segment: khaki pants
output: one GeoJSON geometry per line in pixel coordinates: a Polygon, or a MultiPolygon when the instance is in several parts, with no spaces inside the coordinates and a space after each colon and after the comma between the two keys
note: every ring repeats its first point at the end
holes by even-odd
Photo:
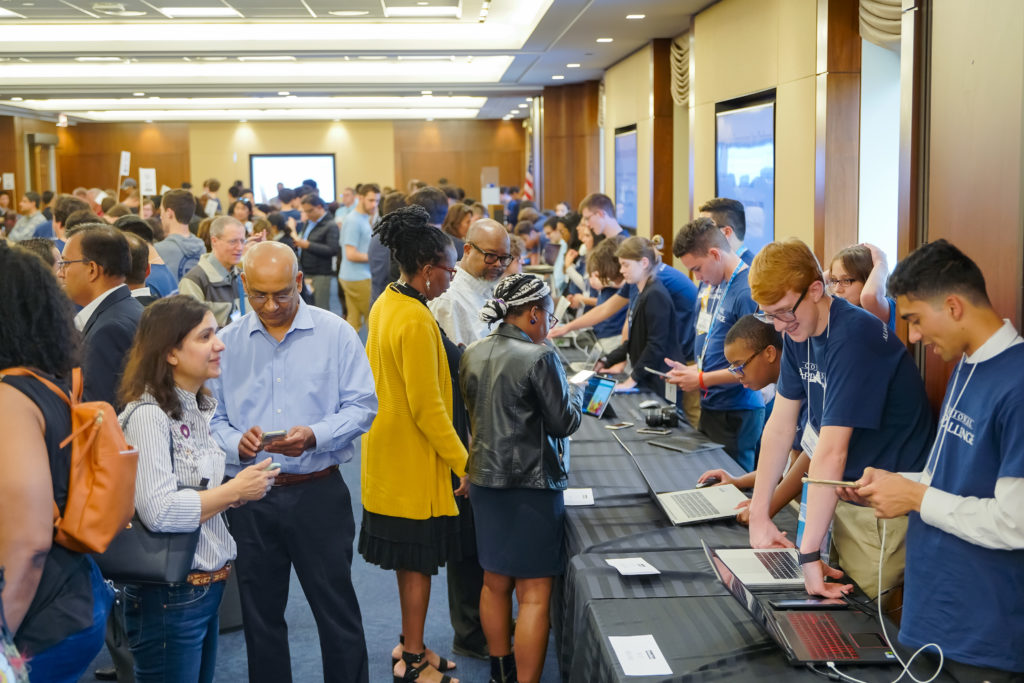
{"type": "MultiPolygon", "coordinates": [[[[869,598],[874,600],[880,592],[878,581],[883,521],[886,526],[885,548],[882,557],[881,592],[902,584],[905,565],[905,540],[909,518],[903,516],[895,519],[883,520],[876,518],[872,508],[859,506],[840,500],[837,505],[834,517],[832,542],[839,564],[851,579],[856,582],[869,598]]],[[[900,608],[902,601],[902,590],[892,590],[883,599],[883,609],[888,613],[900,608]]]]}
{"type": "Polygon", "coordinates": [[[371,284],[371,279],[352,281],[338,279],[344,293],[347,315],[347,320],[358,333],[363,324],[368,318],[370,306],[371,284]]]}

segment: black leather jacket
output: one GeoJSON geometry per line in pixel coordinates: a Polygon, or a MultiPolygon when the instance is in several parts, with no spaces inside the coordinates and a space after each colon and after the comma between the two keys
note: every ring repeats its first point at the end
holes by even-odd
{"type": "Polygon", "coordinates": [[[554,349],[533,343],[523,332],[513,325],[502,323],[489,336],[470,345],[462,357],[460,368],[460,384],[470,417],[472,440],[467,467],[470,483],[492,488],[566,489],[567,484],[568,456],[568,437],[580,427],[582,412],[582,392],[568,384],[561,364],[554,349]]]}

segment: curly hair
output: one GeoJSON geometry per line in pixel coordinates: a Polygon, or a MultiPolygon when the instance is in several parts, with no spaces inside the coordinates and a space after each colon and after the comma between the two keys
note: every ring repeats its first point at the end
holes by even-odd
{"type": "Polygon", "coordinates": [[[549,286],[534,274],[513,274],[502,279],[494,289],[493,298],[485,303],[479,314],[481,320],[489,325],[519,314],[546,300],[550,295],[551,291],[549,286]]]}
{"type": "MultiPolygon", "coordinates": [[[[187,295],[176,295],[158,300],[146,308],[142,314],[120,383],[119,399],[123,405],[139,399],[146,392],[151,393],[162,410],[174,419],[182,419],[182,407],[176,392],[172,366],[165,360],[172,349],[180,348],[185,337],[201,323],[209,310],[205,305],[187,295]]],[[[201,408],[211,405],[210,392],[204,387],[199,392],[197,399],[201,408]]]]}
{"type": "Polygon", "coordinates": [[[383,245],[389,248],[397,261],[403,274],[411,277],[425,265],[433,265],[441,260],[448,249],[454,249],[453,244],[448,236],[439,229],[433,228],[429,223],[430,215],[426,209],[416,203],[408,206],[399,208],[383,216],[373,229],[383,245]]]}
{"type": "Polygon", "coordinates": [[[0,368],[23,366],[34,368],[59,378],[69,377],[71,369],[80,363],[80,335],[73,323],[74,314],[72,304],[58,283],[53,273],[37,255],[25,249],[0,241],[0,308],[0,368]]]}

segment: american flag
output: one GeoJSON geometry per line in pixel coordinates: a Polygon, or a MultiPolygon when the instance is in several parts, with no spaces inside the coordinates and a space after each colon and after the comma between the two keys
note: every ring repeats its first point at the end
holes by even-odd
{"type": "Polygon", "coordinates": [[[523,199],[530,200],[534,200],[534,186],[533,165],[533,158],[532,147],[530,147],[528,154],[528,161],[526,174],[522,192],[523,199]]]}

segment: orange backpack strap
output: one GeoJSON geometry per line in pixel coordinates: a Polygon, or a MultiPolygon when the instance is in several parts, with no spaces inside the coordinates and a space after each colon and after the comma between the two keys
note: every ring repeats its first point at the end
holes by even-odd
{"type": "Polygon", "coordinates": [[[72,369],[72,382],[71,401],[72,405],[81,402],[84,384],[82,370],[79,366],[72,369]]]}
{"type": "MultiPolygon", "coordinates": [[[[0,376],[8,375],[13,376],[29,376],[34,378],[60,397],[65,403],[71,406],[72,402],[68,395],[54,383],[27,368],[21,367],[15,367],[0,371],[0,376]]],[[[73,372],[73,378],[78,376],[79,385],[81,382],[79,368],[75,368],[73,372]]]]}

